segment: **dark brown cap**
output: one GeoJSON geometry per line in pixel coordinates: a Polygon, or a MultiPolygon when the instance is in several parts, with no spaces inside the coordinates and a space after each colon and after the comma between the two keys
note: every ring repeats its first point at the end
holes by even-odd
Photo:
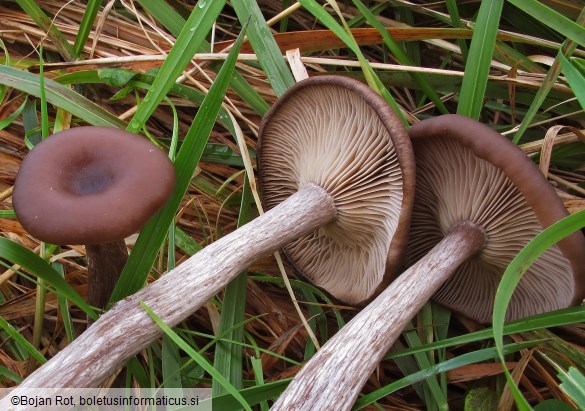
{"type": "Polygon", "coordinates": [[[372,298],[388,284],[399,267],[406,246],[414,188],[414,160],[406,131],[399,118],[382,98],[361,82],[340,76],[319,76],[297,83],[281,97],[264,117],[260,130],[258,157],[260,185],[264,204],[268,210],[280,203],[307,184],[313,183],[325,189],[334,199],[338,217],[332,222],[288,244],[283,251],[298,273],[343,302],[351,304],[362,304],[372,298]]]}
{"type": "Polygon", "coordinates": [[[115,128],[90,126],[73,128],[51,136],[34,147],[22,163],[16,179],[13,195],[13,205],[18,219],[28,232],[40,240],[57,244],[96,244],[116,241],[124,238],[140,229],[145,223],[167,200],[174,189],[175,179],[174,167],[164,152],[142,137],[115,128]]]}
{"type": "MultiPolygon", "coordinates": [[[[476,121],[459,115],[446,115],[422,121],[409,129],[417,164],[417,188],[407,262],[411,265],[436,245],[450,228],[459,222],[470,221],[484,229],[487,240],[482,250],[473,258],[464,263],[436,294],[434,299],[454,310],[481,322],[491,322],[495,293],[502,275],[510,262],[531,239],[544,229],[568,214],[557,194],[535,165],[520,149],[499,133],[476,121]]],[[[581,232],[576,232],[548,250],[530,267],[521,280],[508,307],[507,319],[511,320],[557,309],[580,303],[585,293],[585,239],[581,232]]]]}

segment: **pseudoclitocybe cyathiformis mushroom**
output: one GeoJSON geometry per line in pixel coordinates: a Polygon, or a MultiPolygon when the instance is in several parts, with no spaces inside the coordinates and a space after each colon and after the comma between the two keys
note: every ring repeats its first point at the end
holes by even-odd
{"type": "Polygon", "coordinates": [[[291,263],[300,274],[338,299],[349,304],[362,304],[388,285],[400,264],[407,240],[413,188],[413,169],[405,139],[401,138],[403,128],[387,104],[364,84],[343,77],[321,76],[300,83],[276,103],[267,114],[261,127],[258,150],[260,187],[264,204],[269,209],[280,203],[307,184],[315,184],[324,189],[333,197],[335,204],[335,221],[289,242],[283,250],[291,263]]]}
{"type": "MultiPolygon", "coordinates": [[[[178,324],[218,292],[253,261],[278,249],[295,239],[310,233],[308,242],[316,246],[315,254],[324,253],[317,261],[324,261],[323,257],[337,258],[330,243],[347,241],[339,235],[343,231],[350,238],[355,235],[362,239],[365,225],[371,237],[379,232],[378,225],[390,231],[382,240],[363,240],[374,248],[370,257],[381,260],[376,264],[366,264],[363,257],[349,268],[353,276],[369,277],[368,285],[356,293],[356,300],[367,300],[384,283],[387,271],[385,263],[388,258],[397,263],[402,250],[392,250],[405,245],[414,193],[414,159],[406,131],[396,116],[378,95],[356,80],[328,76],[303,81],[287,92],[265,117],[261,129],[266,130],[261,137],[262,185],[270,210],[256,219],[209,245],[180,265],[134,295],[117,303],[74,342],[29,376],[19,387],[84,387],[98,384],[132,355],[149,344],[163,333],[139,304],[146,303],[169,327],[178,324]],[[308,149],[303,157],[299,156],[281,172],[289,172],[293,188],[281,178],[276,176],[278,168],[292,152],[286,150],[279,156],[270,140],[285,138],[287,133],[300,133],[299,127],[311,128],[313,143],[303,137],[308,149]],[[295,108],[303,111],[321,113],[317,118],[306,120],[295,118],[295,108]],[[274,128],[269,124],[275,121],[291,122],[296,120],[305,124],[288,129],[286,125],[274,128]],[[281,186],[286,195],[279,199],[267,193],[271,185],[281,186]],[[315,241],[322,233],[327,233],[326,240],[315,241]],[[367,269],[380,271],[376,273],[363,272],[367,269]],[[393,207],[401,208],[394,211],[387,210],[393,207]],[[392,235],[399,238],[393,242],[392,235]]],[[[355,283],[347,281],[349,292],[341,293],[339,286],[331,291],[341,296],[350,295],[355,283]]],[[[305,268],[301,257],[299,266],[308,277],[318,272],[305,268]]],[[[305,151],[304,146],[297,146],[294,150],[305,151]]]]}
{"type": "Polygon", "coordinates": [[[107,127],[77,127],[54,134],[34,147],[21,164],[15,183],[13,205],[18,219],[27,231],[40,240],[56,244],[85,244],[88,261],[88,303],[99,308],[105,308],[119,276],[127,260],[127,251],[124,238],[139,230],[154,213],[167,201],[174,187],[175,177],[174,167],[164,152],[142,137],[118,129],[107,127]]]}
{"type": "MultiPolygon", "coordinates": [[[[533,163],[514,145],[498,133],[474,120],[455,115],[447,115],[421,122],[410,129],[417,167],[417,187],[413,211],[411,240],[407,258],[414,264],[332,338],[322,348],[301,370],[272,408],[276,410],[326,410],[335,402],[337,411],[350,409],[365,382],[383,356],[397,339],[408,322],[431,296],[456,311],[482,322],[490,322],[495,291],[502,275],[509,262],[532,237],[567,214],[561,200],[533,163]]],[[[517,288],[508,311],[508,320],[566,307],[581,302],[585,293],[585,238],[581,232],[576,232],[546,252],[527,272],[517,288]]]]}
{"type": "MultiPolygon", "coordinates": [[[[528,242],[541,231],[568,214],[561,200],[534,164],[518,149],[498,133],[465,117],[450,115],[423,121],[411,128],[409,132],[414,146],[417,165],[417,189],[407,263],[412,265],[449,234],[450,229],[462,223],[470,223],[469,231],[482,232],[486,240],[473,252],[473,256],[460,265],[433,297],[435,301],[482,323],[491,322],[494,296],[502,275],[509,263],[528,242]]],[[[581,232],[576,232],[542,254],[523,276],[509,304],[506,319],[512,320],[569,306],[581,302],[585,294],[585,241],[581,232]]]]}

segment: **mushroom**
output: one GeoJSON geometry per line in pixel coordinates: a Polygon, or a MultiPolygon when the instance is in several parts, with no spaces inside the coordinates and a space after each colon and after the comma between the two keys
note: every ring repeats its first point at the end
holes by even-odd
{"type": "MultiPolygon", "coordinates": [[[[320,351],[305,365],[273,406],[273,410],[322,410],[335,403],[338,410],[349,410],[377,364],[399,336],[408,322],[431,297],[455,311],[483,323],[490,322],[494,298],[499,281],[509,262],[537,233],[568,214],[552,187],[522,151],[503,136],[477,121],[456,115],[446,115],[420,122],[409,129],[417,165],[417,186],[412,218],[411,238],[407,253],[407,263],[414,264],[324,345],[320,351]]],[[[510,303],[507,314],[507,321],[580,303],[585,293],[585,238],[579,230],[545,252],[525,273],[510,303]]]]}
{"type": "Polygon", "coordinates": [[[387,286],[399,267],[406,246],[414,187],[413,170],[407,139],[403,138],[403,126],[388,105],[366,85],[348,78],[337,76],[320,76],[297,84],[270,109],[261,125],[258,150],[260,186],[263,202],[267,209],[273,208],[307,184],[315,184],[324,189],[333,197],[336,209],[334,221],[293,240],[284,247],[284,252],[295,271],[339,300],[354,305],[365,303],[387,286]]]}
{"type": "Polygon", "coordinates": [[[312,256],[297,243],[286,248],[289,258],[299,258],[293,263],[309,278],[324,277],[323,287],[329,287],[329,278],[338,271],[349,278],[366,278],[366,285],[355,287],[355,280],[337,279],[340,284],[346,283],[347,291],[338,285],[330,288],[332,293],[352,301],[366,301],[385,283],[393,268],[385,266],[387,260],[397,265],[406,242],[414,192],[414,158],[406,130],[384,100],[360,82],[338,76],[322,76],[300,82],[285,93],[265,116],[262,123],[259,154],[261,185],[269,211],[206,247],[174,269],[135,294],[117,303],[76,340],[24,380],[13,395],[28,387],[94,387],[128,359],[163,333],[140,304],[148,306],[166,325],[174,326],[200,307],[254,261],[303,236],[307,246],[316,247],[312,256]],[[347,268],[328,262],[326,258],[342,260],[347,268]],[[350,261],[340,253],[354,253],[356,262],[350,261]],[[352,246],[347,239],[363,242],[352,246]],[[286,140],[284,146],[276,140],[286,140]],[[380,260],[371,263],[368,258],[380,260]],[[365,245],[370,251],[361,249],[365,245]]]}
{"type": "Polygon", "coordinates": [[[16,178],[13,195],[13,204],[18,220],[29,233],[40,240],[56,244],[85,244],[88,263],[88,303],[101,309],[105,308],[127,259],[127,249],[123,239],[141,228],[145,223],[167,200],[174,189],[175,173],[173,165],[166,155],[147,140],[138,136],[115,128],[86,126],[73,128],[54,134],[34,147],[22,163],[16,178]]]}

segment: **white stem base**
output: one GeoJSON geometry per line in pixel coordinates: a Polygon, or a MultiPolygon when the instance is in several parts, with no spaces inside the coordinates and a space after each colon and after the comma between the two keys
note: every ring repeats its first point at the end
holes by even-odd
{"type": "Polygon", "coordinates": [[[475,254],[485,242],[485,233],[473,224],[462,223],[452,229],[439,244],[413,266],[403,273],[383,292],[324,345],[299,372],[271,409],[281,411],[317,411],[334,409],[338,411],[350,410],[365,383],[377,365],[399,336],[406,325],[457,268],[460,264],[475,254]]]}

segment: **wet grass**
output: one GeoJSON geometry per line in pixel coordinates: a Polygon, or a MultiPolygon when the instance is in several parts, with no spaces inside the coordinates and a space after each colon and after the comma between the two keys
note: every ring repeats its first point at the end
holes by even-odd
{"type": "MultiPolygon", "coordinates": [[[[172,153],[180,181],[171,201],[137,236],[130,238],[132,254],[112,301],[131,294],[206,245],[258,215],[256,184],[252,170],[259,121],[272,102],[300,77],[330,73],[353,76],[366,82],[402,114],[405,123],[447,112],[464,114],[488,124],[514,141],[538,162],[574,216],[564,227],[551,229],[551,235],[584,227],[585,191],[585,138],[583,132],[584,15],[575,2],[559,1],[552,10],[535,1],[415,3],[396,1],[315,2],[238,1],[231,5],[219,0],[198,3],[143,0],[135,2],[53,2],[17,0],[0,4],[0,192],[0,303],[0,385],[15,385],[84,330],[87,312],[84,249],[79,246],[51,246],[32,239],[15,220],[9,196],[21,159],[46,134],[78,124],[109,125],[145,135],[172,153]],[[247,35],[240,51],[228,54],[244,26],[247,35]],[[297,48],[302,67],[290,64],[296,53],[282,54],[297,48]]],[[[513,409],[514,401],[542,407],[578,402],[579,375],[584,373],[585,310],[582,306],[487,329],[429,303],[367,384],[356,406],[376,409],[513,409]],[[521,395],[507,388],[498,349],[521,395]]],[[[216,409],[267,408],[307,359],[356,312],[349,307],[338,306],[312,285],[292,278],[289,282],[311,331],[302,322],[274,258],[268,256],[252,266],[222,293],[122,369],[126,382],[142,386],[213,387],[216,409]]]]}

